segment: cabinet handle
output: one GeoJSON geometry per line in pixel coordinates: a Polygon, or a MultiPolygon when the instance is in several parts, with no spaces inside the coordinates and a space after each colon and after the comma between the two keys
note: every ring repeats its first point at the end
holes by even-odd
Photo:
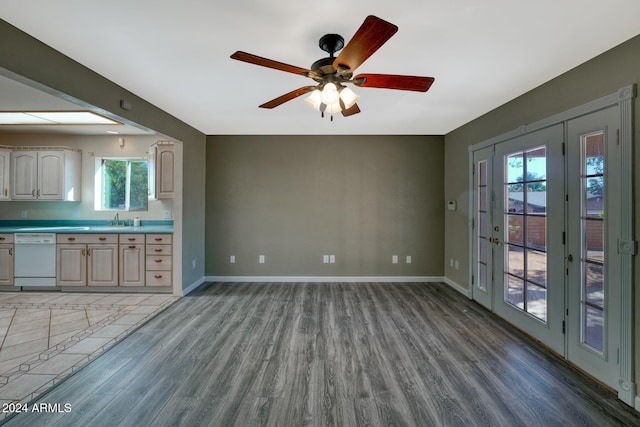
{"type": "Polygon", "coordinates": [[[12,256],[13,255],[12,250],[13,252],[13,248],[9,248],[9,255],[12,256]]]}
{"type": "Polygon", "coordinates": [[[6,240],[6,238],[4,237],[0,237],[0,240],[6,240]]]}
{"type": "Polygon", "coordinates": [[[130,241],[134,241],[137,239],[135,238],[131,238],[131,237],[127,239],[130,241]]]}
{"type": "Polygon", "coordinates": [[[161,248],[155,248],[155,250],[154,248],[155,252],[161,252],[164,250],[161,248]]]}
{"type": "Polygon", "coordinates": [[[85,249],[82,249],[81,254],[82,252],[82,256],[85,256],[85,249]]]}
{"type": "Polygon", "coordinates": [[[106,237],[99,237],[99,240],[102,241],[106,240],[106,237]]]}
{"type": "Polygon", "coordinates": [[[155,241],[162,241],[163,239],[159,237],[155,238],[155,241]]]}
{"type": "Polygon", "coordinates": [[[89,248],[87,248],[87,256],[91,256],[91,252],[89,248]]]}
{"type": "Polygon", "coordinates": [[[155,259],[156,264],[157,263],[161,263],[162,261],[162,259],[155,259]]]}
{"type": "Polygon", "coordinates": [[[68,240],[70,241],[74,241],[77,239],[74,237],[68,237],[68,240]]]}
{"type": "Polygon", "coordinates": [[[162,275],[158,274],[154,275],[154,277],[158,279],[164,277],[162,275]]]}
{"type": "Polygon", "coordinates": [[[37,196],[40,197],[40,192],[41,192],[39,188],[37,191],[37,196]]]}
{"type": "Polygon", "coordinates": [[[34,188],[32,191],[32,196],[35,197],[36,195],[36,191],[34,188]]]}
{"type": "Polygon", "coordinates": [[[135,245],[131,245],[130,247],[129,245],[129,249],[134,249],[137,247],[135,245]]]}

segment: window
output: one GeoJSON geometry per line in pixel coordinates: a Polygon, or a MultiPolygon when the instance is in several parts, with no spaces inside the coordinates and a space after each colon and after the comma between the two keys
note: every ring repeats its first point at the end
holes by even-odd
{"type": "Polygon", "coordinates": [[[148,198],[148,163],[146,158],[96,158],[95,188],[95,210],[147,210],[148,198]]]}

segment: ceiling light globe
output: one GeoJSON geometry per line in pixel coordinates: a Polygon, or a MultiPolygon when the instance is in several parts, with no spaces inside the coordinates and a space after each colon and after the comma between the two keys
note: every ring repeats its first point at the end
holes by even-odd
{"type": "Polygon", "coordinates": [[[331,105],[339,102],[339,94],[336,85],[332,83],[325,84],[321,95],[322,101],[324,104],[331,105]]]}
{"type": "Polygon", "coordinates": [[[311,93],[305,100],[310,107],[317,111],[320,111],[320,106],[322,102],[321,95],[321,91],[317,89],[316,89],[311,92],[311,93]]]}
{"type": "Polygon", "coordinates": [[[360,96],[358,95],[349,88],[348,87],[344,87],[340,92],[340,98],[343,102],[346,110],[352,107],[358,100],[360,96]]]}

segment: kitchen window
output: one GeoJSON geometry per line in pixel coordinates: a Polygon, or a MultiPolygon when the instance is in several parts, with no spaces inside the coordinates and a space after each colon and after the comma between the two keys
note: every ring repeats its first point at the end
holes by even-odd
{"type": "Polygon", "coordinates": [[[147,210],[148,200],[148,162],[146,158],[96,158],[95,188],[95,210],[113,210],[134,211],[147,210]]]}

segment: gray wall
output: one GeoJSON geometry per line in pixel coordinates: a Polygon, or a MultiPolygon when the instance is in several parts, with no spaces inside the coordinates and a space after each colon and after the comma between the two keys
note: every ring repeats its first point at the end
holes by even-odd
{"type": "MultiPolygon", "coordinates": [[[[450,133],[445,136],[445,198],[450,199],[457,199],[460,209],[455,212],[447,212],[445,219],[445,234],[444,257],[446,261],[452,258],[461,260],[461,270],[450,269],[448,261],[445,266],[445,275],[459,284],[468,288],[468,234],[467,224],[469,219],[468,198],[468,146],[517,128],[520,125],[533,122],[564,111],[617,91],[621,87],[634,83],[640,83],[640,35],[619,46],[568,72],[450,133]]],[[[640,352],[638,348],[640,341],[640,316],[636,316],[635,333],[636,349],[635,353],[636,383],[640,382],[640,352]]],[[[635,296],[634,307],[640,307],[640,258],[635,256],[635,296]]],[[[640,200],[640,174],[635,173],[635,223],[640,224],[640,210],[638,204],[640,200]]],[[[637,97],[635,101],[634,134],[634,142],[640,141],[640,110],[637,97]]],[[[634,163],[639,165],[640,151],[636,146],[634,157],[634,163]]]]}
{"type": "Polygon", "coordinates": [[[207,140],[206,237],[206,275],[215,276],[440,276],[444,273],[442,255],[444,216],[443,181],[443,138],[420,136],[209,136],[207,140]],[[322,264],[324,254],[335,254],[336,264],[322,264]],[[265,265],[257,263],[260,253],[266,256],[265,265]],[[392,264],[392,255],[399,255],[399,264],[392,264]],[[236,255],[236,264],[230,264],[229,255],[236,255]],[[406,255],[412,256],[412,264],[405,263],[406,255]]]}
{"type": "Polygon", "coordinates": [[[183,142],[183,162],[187,163],[183,180],[182,205],[182,215],[185,219],[176,225],[182,228],[183,243],[182,248],[183,259],[182,280],[184,288],[202,278],[204,274],[204,201],[205,135],[137,96],[35,39],[0,19],[0,73],[18,80],[52,94],[64,97],[69,100],[92,110],[110,115],[117,115],[118,119],[128,123],[138,124],[179,141],[183,142]],[[132,106],[131,112],[120,109],[120,100],[127,100],[132,106]],[[197,267],[192,269],[192,262],[195,258],[197,267]]]}

